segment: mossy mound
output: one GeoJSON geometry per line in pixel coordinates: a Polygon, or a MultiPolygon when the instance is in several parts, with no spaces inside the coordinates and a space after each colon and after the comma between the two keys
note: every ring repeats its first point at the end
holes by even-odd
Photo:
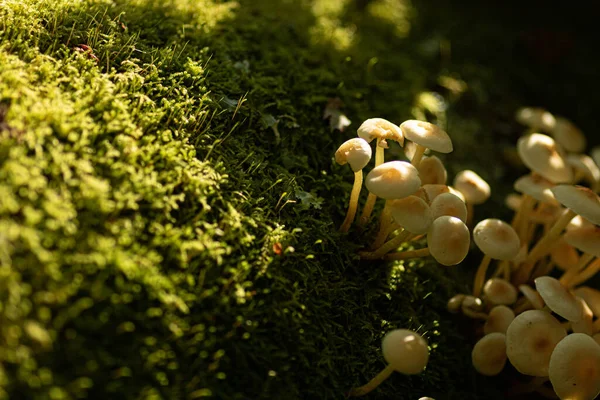
{"type": "MultiPolygon", "coordinates": [[[[411,4],[389,0],[362,2],[327,0],[274,2],[267,0],[230,2],[213,0],[128,1],[6,0],[0,4],[0,398],[55,399],[98,398],[188,399],[339,398],[352,386],[363,383],[384,366],[379,349],[380,339],[387,330],[400,326],[418,331],[430,342],[432,355],[426,373],[415,377],[393,376],[371,398],[493,398],[500,382],[477,377],[470,366],[470,344],[453,318],[443,311],[448,297],[463,288],[465,280],[455,270],[424,262],[393,265],[359,263],[356,254],[367,234],[339,235],[336,230],[343,217],[351,185],[351,171],[333,164],[332,154],[362,120],[376,115],[398,121],[410,118],[419,94],[435,88],[437,76],[449,71],[441,67],[429,35],[415,27],[417,41],[406,39],[417,14],[411,4]],[[335,97],[343,101],[341,111],[354,122],[343,134],[321,116],[335,97]]],[[[456,148],[481,126],[473,119],[457,117],[454,126],[466,132],[456,148]]]]}

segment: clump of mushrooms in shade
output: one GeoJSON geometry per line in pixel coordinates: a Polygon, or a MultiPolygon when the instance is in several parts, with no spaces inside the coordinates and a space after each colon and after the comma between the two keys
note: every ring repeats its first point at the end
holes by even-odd
{"type": "MultiPolygon", "coordinates": [[[[515,120],[526,127],[516,146],[520,161],[531,171],[514,182],[515,192],[508,195],[505,204],[515,213],[510,221],[480,217],[474,212],[474,206],[485,202],[491,195],[490,185],[474,171],[464,170],[455,174],[452,187],[447,184],[448,174],[441,158],[428,152],[443,154],[453,151],[452,140],[443,129],[426,121],[408,120],[398,125],[380,118],[369,119],[360,126],[357,138],[348,140],[337,150],[335,158],[339,164],[349,164],[355,175],[347,213],[339,231],[362,233],[373,223],[376,233],[358,254],[364,262],[403,262],[408,259],[430,257],[443,266],[458,265],[471,250],[482,261],[473,271],[473,285],[471,293],[458,293],[448,300],[448,312],[480,324],[471,357],[474,369],[482,375],[491,376],[500,374],[509,362],[523,377],[520,383],[508,389],[507,395],[524,395],[535,392],[544,396],[565,399],[591,400],[600,394],[600,290],[585,285],[600,269],[600,146],[583,155],[587,142],[586,137],[574,123],[539,107],[526,107],[517,111],[515,120]],[[392,140],[404,148],[405,160],[384,160],[384,151],[392,140]],[[375,164],[363,179],[363,171],[371,160],[371,142],[375,143],[375,164]],[[360,193],[363,183],[369,193],[359,218],[360,193]]],[[[408,375],[420,373],[425,369],[429,354],[425,339],[410,330],[396,329],[385,336],[382,347],[387,366],[368,383],[349,392],[347,396],[362,396],[373,390],[395,371],[408,375]]]]}

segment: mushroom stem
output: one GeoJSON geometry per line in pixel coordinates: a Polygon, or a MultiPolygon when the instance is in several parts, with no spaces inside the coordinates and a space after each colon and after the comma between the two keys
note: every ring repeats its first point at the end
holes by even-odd
{"type": "Polygon", "coordinates": [[[359,221],[359,226],[364,227],[362,226],[366,225],[369,220],[375,204],[377,197],[374,193],[369,193],[360,218],[359,221]]]}
{"type": "Polygon", "coordinates": [[[411,161],[411,164],[416,168],[418,168],[420,164],[422,158],[427,148],[419,144],[415,143],[416,147],[415,146],[415,151],[411,161]]]}
{"type": "Polygon", "coordinates": [[[372,248],[377,248],[381,246],[385,241],[389,232],[389,228],[393,223],[388,205],[388,201],[386,199],[384,207],[380,215],[379,222],[379,230],[376,236],[376,240],[373,244],[372,248]],[[386,235],[383,237],[381,236],[386,235]]]}
{"type": "Polygon", "coordinates": [[[579,285],[583,283],[594,276],[600,271],[600,261],[596,260],[591,264],[584,270],[580,272],[580,273],[567,283],[567,288],[571,288],[579,285]]]}
{"type": "Polygon", "coordinates": [[[395,249],[403,243],[409,238],[411,234],[410,232],[404,231],[394,238],[386,242],[381,246],[372,252],[363,252],[359,254],[362,259],[368,259],[370,260],[382,258],[386,254],[395,249]]]}
{"type": "Polygon", "coordinates": [[[560,277],[559,282],[565,286],[568,286],[570,281],[579,275],[580,271],[583,271],[588,264],[593,260],[594,256],[588,253],[584,253],[580,258],[578,263],[574,266],[573,266],[568,270],[560,277]]]}
{"type": "Polygon", "coordinates": [[[483,285],[488,267],[491,261],[491,257],[485,254],[477,270],[474,282],[473,289],[473,296],[478,297],[480,296],[483,285]]]}
{"type": "Polygon", "coordinates": [[[532,208],[535,203],[535,199],[531,196],[524,194],[520,206],[512,220],[511,225],[518,233],[521,222],[525,213],[527,209],[532,208]]]}
{"type": "Polygon", "coordinates": [[[375,163],[375,167],[376,167],[384,163],[384,152],[385,148],[381,146],[381,140],[382,140],[379,136],[376,141],[375,163]]]}
{"type": "Polygon", "coordinates": [[[400,252],[388,254],[385,256],[385,260],[401,260],[413,258],[417,258],[429,256],[430,252],[428,246],[426,248],[415,250],[400,252]]]}
{"type": "Polygon", "coordinates": [[[357,209],[359,197],[362,185],[363,177],[362,170],[360,170],[355,172],[355,178],[352,190],[351,192],[348,210],[344,221],[339,230],[343,233],[347,232],[355,217],[357,209]]]}
{"type": "Polygon", "coordinates": [[[385,241],[389,236],[391,234],[402,227],[398,224],[393,222],[392,223],[388,223],[386,228],[384,229],[380,229],[376,238],[372,245],[372,249],[376,249],[382,246],[385,242],[385,241]]]}
{"type": "Polygon", "coordinates": [[[515,281],[516,285],[524,283],[528,280],[536,262],[550,251],[552,243],[558,238],[563,230],[577,214],[568,208],[555,223],[552,227],[537,243],[531,250],[523,263],[516,272],[515,281]]]}
{"type": "Polygon", "coordinates": [[[387,366],[365,385],[355,388],[354,388],[348,393],[347,397],[357,397],[362,396],[367,394],[373,390],[389,377],[394,371],[394,369],[391,365],[387,365],[387,366]]]}

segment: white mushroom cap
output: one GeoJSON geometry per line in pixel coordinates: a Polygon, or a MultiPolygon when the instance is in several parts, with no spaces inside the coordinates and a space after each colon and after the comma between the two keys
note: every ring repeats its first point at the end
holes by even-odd
{"type": "Polygon", "coordinates": [[[517,147],[519,155],[526,166],[543,177],[555,183],[566,183],[572,181],[572,171],[560,152],[556,143],[551,137],[537,133],[533,133],[522,137],[518,140],[517,147]]]}
{"type": "Polygon", "coordinates": [[[568,243],[567,243],[563,237],[561,237],[554,243],[550,254],[552,259],[558,268],[565,271],[577,265],[579,261],[579,256],[576,249],[568,243]]]}
{"type": "Polygon", "coordinates": [[[497,305],[490,310],[489,315],[485,323],[483,328],[486,335],[495,332],[505,334],[508,328],[514,319],[515,315],[514,311],[510,308],[504,305],[497,305]]]}
{"type": "Polygon", "coordinates": [[[556,199],[562,204],[584,218],[597,225],[600,225],[600,198],[592,191],[586,187],[574,185],[558,185],[551,189],[556,199]]]}
{"type": "Polygon", "coordinates": [[[586,137],[576,125],[564,117],[556,117],[554,128],[550,130],[550,132],[554,138],[567,152],[580,153],[584,151],[586,146],[586,137]]]}
{"type": "Polygon", "coordinates": [[[586,303],[592,311],[596,318],[600,318],[600,291],[587,286],[580,286],[573,291],[575,295],[582,298],[586,303]]]}
{"type": "Polygon", "coordinates": [[[493,304],[510,305],[516,302],[518,294],[517,289],[509,282],[500,278],[492,278],[487,280],[483,288],[483,290],[486,300],[493,304]]]}
{"type": "Polygon", "coordinates": [[[549,276],[543,276],[535,279],[535,285],[538,292],[545,302],[548,307],[554,312],[569,321],[577,322],[583,318],[583,311],[581,305],[572,293],[567,290],[557,279],[549,276]]]}
{"type": "Polygon", "coordinates": [[[450,216],[443,216],[434,220],[427,235],[427,241],[430,254],[441,264],[447,266],[455,265],[461,262],[466,256],[469,250],[470,242],[470,234],[468,228],[460,219],[450,216]]]}
{"type": "Polygon", "coordinates": [[[571,328],[574,333],[583,333],[589,336],[593,335],[593,317],[594,315],[592,311],[585,301],[580,297],[576,297],[577,301],[579,301],[582,307],[583,312],[583,316],[581,320],[577,322],[571,322],[571,328]]]}
{"type": "Polygon", "coordinates": [[[487,335],[480,339],[475,345],[472,351],[472,363],[478,373],[487,376],[494,376],[499,374],[503,369],[507,359],[506,350],[506,336],[502,333],[495,332],[487,335]]]}
{"type": "Polygon", "coordinates": [[[382,341],[382,350],[384,358],[389,365],[393,367],[395,371],[409,375],[418,374],[424,370],[427,364],[429,357],[429,352],[427,342],[418,334],[410,330],[402,329],[398,329],[390,331],[386,334],[382,341]]]}
{"type": "Polygon", "coordinates": [[[538,201],[550,204],[558,204],[551,190],[556,185],[539,175],[535,174],[529,174],[519,178],[514,184],[514,189],[521,193],[529,195],[538,201]]]}
{"type": "Polygon", "coordinates": [[[432,213],[428,204],[422,199],[416,196],[409,196],[401,199],[390,200],[388,203],[388,208],[394,221],[401,226],[407,231],[416,234],[422,234],[427,232],[433,221],[432,213]]]}
{"type": "Polygon", "coordinates": [[[393,140],[402,145],[404,144],[404,138],[402,130],[396,125],[389,121],[382,118],[372,118],[364,121],[358,129],[358,136],[369,142],[376,138],[379,138],[383,140],[393,140]]]}
{"type": "Polygon", "coordinates": [[[527,285],[524,284],[519,286],[519,290],[536,309],[540,310],[545,307],[545,303],[543,299],[537,291],[527,285]]]}
{"type": "Polygon", "coordinates": [[[517,212],[521,205],[522,200],[523,200],[521,195],[514,193],[510,193],[512,194],[508,194],[505,198],[505,205],[510,209],[517,212]]]}
{"type": "Polygon", "coordinates": [[[463,193],[458,190],[454,187],[452,186],[448,186],[449,192],[460,198],[462,201],[466,203],[466,199],[463,193]]]}
{"type": "Polygon", "coordinates": [[[360,171],[367,165],[371,158],[372,154],[372,150],[369,144],[364,139],[358,138],[353,138],[343,143],[338,149],[335,154],[335,159],[338,164],[343,165],[348,163],[354,172],[360,171]]]}
{"type": "Polygon", "coordinates": [[[483,308],[483,302],[478,298],[470,295],[466,295],[463,300],[461,306],[461,310],[464,315],[473,318],[486,320],[488,316],[482,312],[483,308]]]}
{"type": "Polygon", "coordinates": [[[382,164],[372,169],[367,175],[365,179],[365,185],[370,192],[381,198],[388,200],[402,198],[406,197],[414,193],[420,188],[421,184],[416,168],[409,163],[401,161],[390,161],[382,164]]]}
{"type": "Polygon", "coordinates": [[[516,121],[526,126],[533,128],[542,130],[546,132],[549,132],[555,127],[556,121],[555,117],[549,112],[542,108],[536,107],[524,107],[517,110],[515,117],[516,121]]]}
{"type": "Polygon", "coordinates": [[[467,203],[475,205],[483,203],[490,197],[491,191],[489,184],[475,172],[471,170],[463,170],[457,174],[452,185],[463,194],[467,203]]]}
{"type": "Polygon", "coordinates": [[[577,228],[573,228],[566,231],[563,236],[565,241],[570,245],[585,253],[593,255],[596,257],[600,257],[600,227],[595,225],[588,225],[577,228]]]}
{"type": "Polygon", "coordinates": [[[426,184],[446,184],[447,178],[447,172],[443,164],[439,158],[435,156],[424,157],[421,161],[418,167],[419,175],[423,185],[426,184]]]}
{"type": "Polygon", "coordinates": [[[567,334],[565,328],[561,325],[559,321],[547,312],[539,310],[528,310],[517,316],[510,325],[506,333],[507,355],[512,365],[520,372],[527,375],[538,376],[548,376],[548,370],[551,354],[555,347],[567,334]]]}
{"type": "Polygon", "coordinates": [[[434,151],[442,153],[449,153],[453,151],[452,141],[446,132],[436,125],[424,121],[414,120],[408,120],[403,122],[400,126],[405,138],[434,151]]]}
{"type": "Polygon", "coordinates": [[[461,221],[466,222],[467,212],[466,204],[457,196],[451,193],[442,193],[434,198],[431,202],[430,207],[432,214],[434,220],[442,216],[453,216],[459,218],[461,221]]]}
{"type": "Polygon", "coordinates": [[[447,307],[447,308],[449,312],[454,314],[458,313],[461,309],[462,304],[464,299],[465,299],[465,295],[463,294],[457,294],[448,300],[447,307]]]}
{"type": "Polygon", "coordinates": [[[600,392],[600,345],[593,339],[589,336],[579,333],[573,333],[559,342],[551,356],[549,367],[549,377],[555,391],[560,399],[593,400],[600,392]]]}
{"type": "Polygon", "coordinates": [[[593,159],[589,156],[584,154],[568,154],[566,157],[568,164],[580,174],[584,178],[592,185],[597,185],[600,180],[600,168],[596,164],[593,159]]]}
{"type": "Polygon", "coordinates": [[[511,260],[515,258],[519,252],[520,248],[520,239],[512,226],[498,219],[487,219],[478,223],[473,230],[473,237],[476,244],[481,250],[485,254],[493,259],[504,260],[511,260]]]}

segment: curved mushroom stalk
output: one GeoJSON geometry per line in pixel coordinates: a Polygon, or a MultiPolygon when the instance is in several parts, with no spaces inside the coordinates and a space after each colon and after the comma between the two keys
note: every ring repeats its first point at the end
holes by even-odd
{"type": "Polygon", "coordinates": [[[358,202],[363,180],[363,174],[361,170],[355,172],[355,178],[353,186],[351,193],[349,204],[347,212],[345,219],[340,228],[340,232],[344,233],[348,231],[355,217],[358,206],[358,202]]]}

